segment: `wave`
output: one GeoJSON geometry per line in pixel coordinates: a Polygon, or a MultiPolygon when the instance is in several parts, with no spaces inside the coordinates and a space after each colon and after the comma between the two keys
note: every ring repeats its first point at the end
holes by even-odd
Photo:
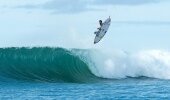
{"type": "Polygon", "coordinates": [[[46,47],[42,48],[4,48],[0,49],[0,73],[1,77],[4,77],[10,79],[20,80],[35,81],[54,82],[86,82],[93,81],[98,78],[92,74],[88,68],[87,64],[80,60],[78,56],[73,55],[70,51],[62,48],[51,48],[46,47]]]}
{"type": "Polygon", "coordinates": [[[1,81],[5,79],[32,81],[49,82],[93,82],[100,81],[104,79],[122,79],[130,77],[139,77],[143,76],[147,77],[163,79],[170,79],[170,52],[161,50],[154,50],[142,51],[135,53],[131,54],[123,51],[102,51],[90,49],[72,49],[56,48],[44,47],[24,48],[26,47],[20,48],[16,48],[0,48],[0,76],[1,81]]]}

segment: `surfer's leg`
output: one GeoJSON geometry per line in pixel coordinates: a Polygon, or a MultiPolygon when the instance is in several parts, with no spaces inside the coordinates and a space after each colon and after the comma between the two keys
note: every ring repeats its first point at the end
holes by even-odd
{"type": "Polygon", "coordinates": [[[96,36],[99,36],[99,31],[97,34],[96,32],[96,36]]]}

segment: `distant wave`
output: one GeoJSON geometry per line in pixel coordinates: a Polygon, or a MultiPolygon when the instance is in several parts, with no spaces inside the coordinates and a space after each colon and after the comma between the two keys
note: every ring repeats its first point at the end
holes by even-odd
{"type": "Polygon", "coordinates": [[[170,79],[170,52],[161,50],[157,50],[139,51],[141,52],[131,54],[123,51],[116,52],[112,51],[87,50],[83,49],[68,49],[60,48],[38,47],[32,48],[0,48],[0,73],[1,81],[5,79],[8,80],[14,80],[46,82],[87,82],[100,81],[103,79],[121,79],[129,77],[139,77],[143,76],[147,77],[165,79],[170,79]]]}

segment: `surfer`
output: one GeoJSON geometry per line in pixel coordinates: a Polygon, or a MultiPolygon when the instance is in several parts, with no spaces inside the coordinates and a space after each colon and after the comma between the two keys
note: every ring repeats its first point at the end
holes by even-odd
{"type": "Polygon", "coordinates": [[[103,24],[102,21],[103,20],[99,20],[100,27],[97,29],[100,31],[103,24]]]}
{"type": "Polygon", "coordinates": [[[103,25],[102,20],[99,20],[100,27],[101,26],[103,25]]]}
{"type": "Polygon", "coordinates": [[[93,33],[96,35],[94,40],[94,44],[98,43],[104,36],[108,30],[109,27],[111,23],[111,19],[109,15],[109,19],[108,17],[103,23],[102,20],[99,20],[99,23],[100,27],[96,29],[99,29],[93,33]]]}

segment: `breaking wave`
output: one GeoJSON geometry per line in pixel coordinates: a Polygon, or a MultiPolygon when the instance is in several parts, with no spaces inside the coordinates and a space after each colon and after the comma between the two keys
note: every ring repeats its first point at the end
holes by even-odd
{"type": "Polygon", "coordinates": [[[58,48],[42,47],[26,48],[0,48],[0,77],[4,79],[21,80],[31,81],[54,82],[87,82],[100,81],[104,79],[122,79],[130,77],[141,77],[141,76],[153,78],[166,79],[170,79],[170,52],[161,50],[154,50],[142,51],[132,54],[122,51],[115,52],[111,51],[88,50],[82,49],[70,49],[58,48]]]}

